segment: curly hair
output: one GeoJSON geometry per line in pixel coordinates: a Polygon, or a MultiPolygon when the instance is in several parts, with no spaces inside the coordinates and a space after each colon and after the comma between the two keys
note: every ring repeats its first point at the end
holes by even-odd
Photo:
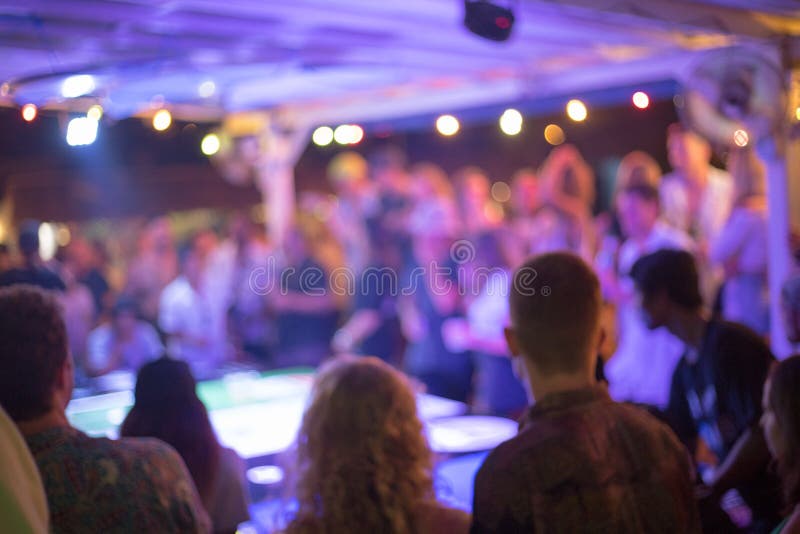
{"type": "Polygon", "coordinates": [[[67,335],[60,306],[52,294],[36,287],[25,285],[17,285],[0,290],[0,403],[15,421],[27,421],[43,415],[52,408],[52,397],[59,375],[68,357],[68,346],[67,335]]]}
{"type": "Polygon", "coordinates": [[[305,413],[296,444],[296,470],[293,490],[299,504],[297,514],[287,528],[288,534],[304,533],[372,532],[411,533],[417,531],[415,512],[421,503],[435,499],[432,480],[431,456],[417,412],[415,397],[405,376],[375,357],[339,357],[325,365],[316,379],[311,402],[305,413]]]}
{"type": "Polygon", "coordinates": [[[776,458],[778,471],[782,481],[785,503],[790,511],[800,502],[800,396],[797,391],[800,386],[800,353],[786,359],[773,368],[769,380],[770,386],[768,396],[768,403],[775,416],[776,420],[784,446],[779,458],[776,458]]]}

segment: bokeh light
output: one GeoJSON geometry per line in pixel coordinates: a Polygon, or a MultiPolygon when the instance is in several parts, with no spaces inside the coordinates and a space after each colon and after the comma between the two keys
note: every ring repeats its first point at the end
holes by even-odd
{"type": "Polygon", "coordinates": [[[565,134],[562,128],[555,124],[550,124],[545,127],[544,132],[544,136],[546,141],[551,145],[557,146],[565,142],[565,134]]]}
{"type": "Polygon", "coordinates": [[[201,150],[203,154],[207,156],[211,156],[215,154],[219,151],[221,145],[219,136],[214,133],[210,133],[203,137],[201,144],[201,150]]]}
{"type": "Polygon", "coordinates": [[[567,104],[566,108],[566,112],[569,118],[574,121],[579,122],[583,121],[587,118],[588,114],[587,108],[584,103],[580,100],[576,99],[571,99],[567,104]]]}
{"type": "Polygon", "coordinates": [[[28,103],[23,106],[21,110],[21,114],[23,119],[27,122],[32,122],[36,118],[38,114],[38,110],[37,106],[31,103],[28,103]]]}
{"type": "Polygon", "coordinates": [[[500,130],[507,135],[512,136],[519,134],[521,131],[523,123],[523,118],[520,112],[515,109],[506,109],[499,119],[500,130]]]}
{"type": "Polygon", "coordinates": [[[645,92],[637,91],[632,95],[632,101],[635,107],[641,109],[645,109],[649,106],[650,102],[649,96],[645,92]]]}
{"type": "Polygon", "coordinates": [[[436,121],[436,128],[439,133],[444,136],[453,136],[460,130],[460,124],[456,117],[449,115],[440,115],[436,121]]]}
{"type": "Polygon", "coordinates": [[[171,113],[166,109],[160,109],[153,115],[152,124],[154,129],[158,131],[163,131],[169,128],[171,124],[172,118],[171,113]]]}

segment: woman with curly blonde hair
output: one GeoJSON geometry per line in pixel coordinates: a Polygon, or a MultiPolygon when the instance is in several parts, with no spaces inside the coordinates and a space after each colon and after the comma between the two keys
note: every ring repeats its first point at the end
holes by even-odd
{"type": "Polygon", "coordinates": [[[436,501],[432,479],[431,455],[417,412],[415,396],[405,376],[377,358],[339,357],[323,366],[315,382],[311,402],[305,413],[296,444],[296,478],[293,489],[299,505],[298,511],[286,530],[287,534],[304,533],[385,533],[468,532],[470,517],[464,512],[444,507],[436,501]]]}

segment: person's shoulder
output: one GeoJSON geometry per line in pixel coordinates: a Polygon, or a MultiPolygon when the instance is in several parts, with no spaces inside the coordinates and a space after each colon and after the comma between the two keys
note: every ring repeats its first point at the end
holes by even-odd
{"type": "Polygon", "coordinates": [[[621,422],[637,434],[654,440],[678,451],[684,450],[679,441],[669,426],[644,407],[630,403],[624,402],[614,402],[613,406],[618,415],[621,422]]]}
{"type": "Polygon", "coordinates": [[[471,515],[467,512],[459,509],[448,507],[436,501],[426,501],[419,506],[417,513],[417,525],[418,531],[422,534],[429,534],[451,533],[455,534],[468,532],[471,524],[471,515]]]}
{"type": "Polygon", "coordinates": [[[715,336],[718,344],[723,344],[744,349],[749,348],[755,348],[762,349],[768,352],[769,346],[760,335],[748,327],[738,323],[722,320],[714,320],[709,323],[709,334],[715,336]]]}

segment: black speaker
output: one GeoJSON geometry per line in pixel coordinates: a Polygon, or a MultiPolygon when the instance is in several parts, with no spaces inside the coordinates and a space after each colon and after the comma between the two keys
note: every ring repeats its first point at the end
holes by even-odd
{"type": "Polygon", "coordinates": [[[501,42],[506,40],[510,37],[515,19],[514,14],[511,8],[499,5],[486,0],[465,0],[465,9],[464,24],[472,33],[491,40],[501,42]]]}

